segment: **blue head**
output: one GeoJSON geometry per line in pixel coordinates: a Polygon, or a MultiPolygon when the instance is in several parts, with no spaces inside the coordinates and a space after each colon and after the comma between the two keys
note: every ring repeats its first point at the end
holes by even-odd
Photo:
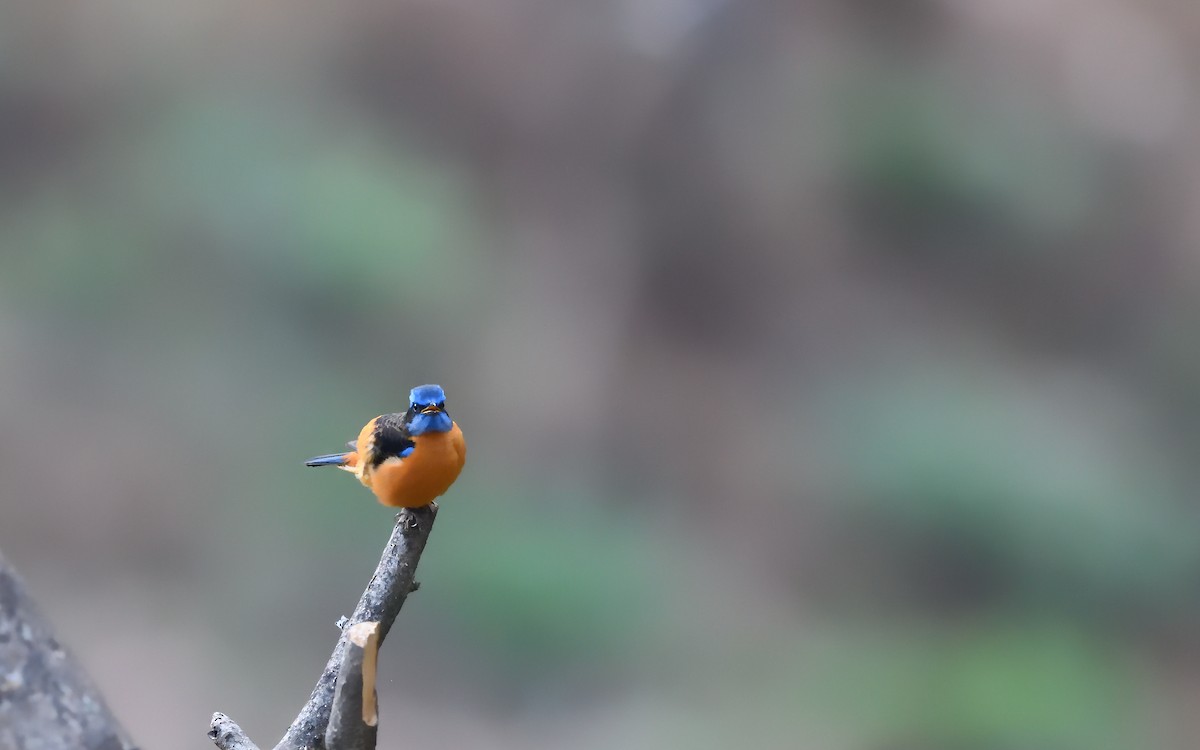
{"type": "Polygon", "coordinates": [[[430,384],[416,387],[410,393],[410,405],[407,416],[409,435],[418,436],[428,432],[448,432],[452,427],[452,421],[445,409],[445,395],[443,389],[437,385],[430,384]]]}

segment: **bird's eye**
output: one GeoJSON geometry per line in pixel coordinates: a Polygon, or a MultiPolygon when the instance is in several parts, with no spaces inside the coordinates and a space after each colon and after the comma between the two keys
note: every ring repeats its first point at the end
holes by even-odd
{"type": "Polygon", "coordinates": [[[445,402],[441,401],[436,404],[436,405],[439,410],[444,410],[445,406],[445,402]]]}

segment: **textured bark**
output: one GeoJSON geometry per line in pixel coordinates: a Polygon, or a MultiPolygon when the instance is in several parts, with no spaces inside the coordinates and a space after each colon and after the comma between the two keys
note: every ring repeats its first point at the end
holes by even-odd
{"type": "Polygon", "coordinates": [[[15,570],[0,555],[0,748],[7,750],[131,750],[136,747],[105,704],[100,694],[79,665],[54,637],[48,623],[38,611],[15,570]]]}
{"type": "Polygon", "coordinates": [[[378,716],[375,683],[379,628],[377,622],[356,624],[348,629],[347,647],[337,680],[329,724],[325,735],[326,747],[330,750],[372,750],[376,745],[378,716]]]}
{"type": "MultiPolygon", "coordinates": [[[[377,647],[381,646],[409,593],[416,589],[415,571],[437,514],[436,504],[424,507],[404,510],[397,516],[395,527],[374,574],[352,615],[341,622],[342,634],[309,699],[274,750],[326,750],[325,736],[329,726],[338,676],[346,659],[349,635],[353,627],[361,622],[378,623],[377,647]]],[[[213,718],[210,736],[222,750],[253,750],[254,746],[225,714],[216,713],[213,718]],[[227,733],[231,742],[242,742],[246,744],[221,744],[227,733]]]]}
{"type": "Polygon", "coordinates": [[[257,746],[251,741],[239,725],[223,713],[218,712],[213,715],[208,736],[221,750],[260,750],[257,746]]]}

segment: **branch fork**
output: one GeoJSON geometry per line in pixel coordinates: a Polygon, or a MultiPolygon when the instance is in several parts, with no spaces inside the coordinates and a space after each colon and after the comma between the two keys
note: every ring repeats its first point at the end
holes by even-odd
{"type": "MultiPolygon", "coordinates": [[[[378,717],[375,683],[378,651],[408,595],[419,587],[413,576],[437,514],[436,503],[421,508],[405,509],[397,515],[391,536],[373,576],[352,615],[339,621],[341,635],[309,699],[274,750],[372,750],[376,745],[378,717]]],[[[213,715],[208,736],[220,750],[260,750],[238,725],[226,715],[218,712],[213,715]]]]}

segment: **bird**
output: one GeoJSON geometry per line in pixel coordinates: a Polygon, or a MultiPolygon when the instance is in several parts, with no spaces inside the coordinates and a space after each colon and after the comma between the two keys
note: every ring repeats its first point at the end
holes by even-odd
{"type": "Polygon", "coordinates": [[[332,466],[353,473],[361,483],[372,491],[381,504],[392,507],[413,508],[429,505],[449,489],[461,472],[466,459],[466,446],[462,431],[446,411],[444,389],[435,383],[414,387],[410,392],[408,409],[404,412],[384,414],[371,419],[361,430],[357,439],[348,443],[346,452],[317,456],[304,462],[309,467],[332,466]]]}

